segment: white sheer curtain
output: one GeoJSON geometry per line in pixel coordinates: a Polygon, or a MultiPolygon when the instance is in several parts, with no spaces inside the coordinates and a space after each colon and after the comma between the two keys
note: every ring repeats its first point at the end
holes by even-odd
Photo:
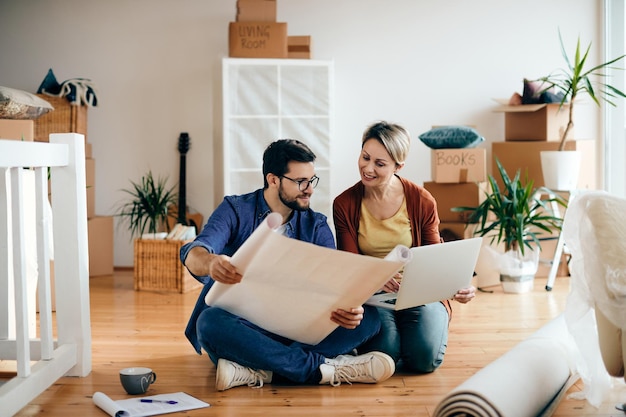
{"type": "MultiPolygon", "coordinates": [[[[626,145],[626,103],[624,99],[619,99],[617,107],[606,105],[604,115],[603,128],[606,138],[603,142],[603,163],[604,189],[617,196],[626,197],[626,145]]],[[[623,0],[604,0],[604,60],[626,54],[626,37],[625,33],[626,11],[623,0]]],[[[611,84],[624,92],[626,84],[626,71],[619,71],[613,70],[608,73],[611,84]]],[[[622,60],[619,64],[620,69],[626,67],[626,61],[622,60]]]]}

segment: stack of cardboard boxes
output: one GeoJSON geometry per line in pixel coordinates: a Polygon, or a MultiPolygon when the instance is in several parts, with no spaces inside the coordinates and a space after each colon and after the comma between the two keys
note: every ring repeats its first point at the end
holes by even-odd
{"type": "Polygon", "coordinates": [[[79,133],[85,137],[85,143],[87,200],[89,268],[90,276],[112,275],[113,271],[113,216],[97,216],[95,209],[95,168],[96,162],[92,154],[92,147],[87,138],[87,116],[88,106],[71,105],[66,98],[39,94],[41,98],[51,103],[55,109],[34,120],[14,120],[10,122],[30,122],[31,127],[29,140],[48,142],[50,133],[79,133]]]}
{"type": "Polygon", "coordinates": [[[460,239],[469,237],[473,237],[473,228],[467,226],[469,212],[455,212],[450,209],[454,207],[464,206],[473,207],[477,206],[484,200],[487,187],[486,156],[486,149],[479,147],[472,148],[446,149],[431,149],[431,173],[432,181],[424,182],[424,188],[430,192],[436,200],[440,219],[440,232],[444,240],[460,239]]]}
{"type": "Polygon", "coordinates": [[[288,58],[311,59],[311,36],[288,36],[287,23],[276,21],[276,11],[277,7],[276,0],[237,0],[237,6],[236,21],[229,24],[229,56],[244,58],[288,58]]]}
{"type": "MultiPolygon", "coordinates": [[[[528,174],[528,180],[532,180],[535,188],[544,186],[543,174],[541,164],[540,152],[546,150],[553,151],[558,149],[559,140],[568,122],[568,104],[561,107],[559,103],[537,104],[502,106],[495,110],[504,113],[505,119],[505,141],[492,143],[492,172],[497,172],[496,159],[497,157],[511,178],[519,169],[522,178],[528,174]]],[[[593,140],[570,140],[566,145],[565,149],[582,151],[586,162],[582,165],[578,185],[578,189],[596,189],[596,183],[595,144],[593,140]]],[[[544,240],[541,244],[542,253],[541,259],[547,262],[541,262],[536,276],[541,277],[548,275],[551,262],[555,261],[560,263],[557,276],[565,276],[569,274],[566,255],[562,255],[560,260],[553,259],[555,253],[558,231],[553,231],[553,240],[544,240]]],[[[502,187],[502,181],[498,176],[494,176],[498,185],[502,187]]],[[[569,135],[575,135],[573,131],[569,135]]]]}
{"type": "MultiPolygon", "coordinates": [[[[568,105],[561,106],[557,103],[551,104],[537,104],[506,106],[499,107],[495,111],[504,113],[505,121],[505,140],[501,142],[493,142],[492,147],[492,172],[497,173],[495,158],[498,158],[507,172],[512,177],[519,168],[523,177],[528,172],[528,178],[533,181],[535,187],[540,187],[544,185],[540,156],[540,152],[546,150],[557,150],[560,137],[568,122],[568,105]]],[[[586,162],[582,165],[578,185],[578,189],[596,189],[596,183],[595,144],[593,140],[571,140],[566,143],[566,149],[582,151],[586,162]]],[[[501,179],[495,176],[500,187],[502,184],[501,179]]],[[[571,131],[570,138],[575,134],[571,131]]]]}
{"type": "Polygon", "coordinates": [[[100,216],[96,214],[95,205],[95,176],[96,162],[92,154],[92,147],[87,138],[87,122],[88,106],[80,105],[71,105],[65,97],[55,97],[39,94],[41,98],[48,101],[54,106],[55,110],[44,115],[34,121],[35,127],[35,141],[48,142],[50,133],[78,133],[84,135],[85,142],[87,201],[89,269],[90,276],[112,275],[113,271],[113,216],[100,216]]]}

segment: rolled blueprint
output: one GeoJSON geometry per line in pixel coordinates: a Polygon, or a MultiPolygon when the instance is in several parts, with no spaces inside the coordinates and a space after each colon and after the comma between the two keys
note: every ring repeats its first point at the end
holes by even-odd
{"type": "Polygon", "coordinates": [[[331,312],[340,309],[348,309],[360,306],[401,268],[408,262],[410,253],[407,247],[396,248],[387,256],[391,259],[383,259],[341,251],[290,238],[274,232],[283,220],[271,213],[232,257],[232,262],[243,275],[241,282],[232,286],[216,282],[204,298],[207,305],[221,308],[276,334],[307,344],[317,344],[338,326],[330,320],[331,312]]]}

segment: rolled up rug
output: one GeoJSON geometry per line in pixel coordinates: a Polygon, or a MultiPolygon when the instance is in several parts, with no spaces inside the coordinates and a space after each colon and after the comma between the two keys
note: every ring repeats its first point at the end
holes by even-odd
{"type": "Polygon", "coordinates": [[[576,365],[579,353],[566,325],[564,318],[559,315],[522,342],[475,374],[450,392],[437,406],[434,413],[435,417],[465,416],[470,417],[520,417],[549,416],[553,413],[562,397],[572,384],[578,380],[576,365]]]}

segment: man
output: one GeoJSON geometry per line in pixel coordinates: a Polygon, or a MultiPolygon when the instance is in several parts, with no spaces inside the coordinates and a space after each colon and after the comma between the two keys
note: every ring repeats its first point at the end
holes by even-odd
{"type": "Polygon", "coordinates": [[[286,139],[272,142],[265,151],[263,157],[264,188],[245,195],[225,197],[195,240],[183,246],[180,253],[181,260],[194,277],[205,284],[189,322],[185,333],[199,354],[203,348],[216,365],[216,388],[220,391],[243,385],[259,387],[274,380],[283,380],[295,383],[339,385],[343,382],[376,383],[387,379],[395,372],[395,365],[391,357],[383,353],[373,352],[357,356],[346,355],[378,332],[380,328],[379,316],[374,308],[361,306],[329,312],[330,319],[339,326],[316,346],[303,344],[269,332],[218,307],[208,307],[203,300],[213,282],[235,285],[243,278],[229,259],[271,212],[280,213],[284,220],[279,231],[288,237],[335,249],[334,238],[324,216],[310,209],[310,199],[319,180],[314,169],[315,155],[307,146],[296,140],[286,139]]]}

